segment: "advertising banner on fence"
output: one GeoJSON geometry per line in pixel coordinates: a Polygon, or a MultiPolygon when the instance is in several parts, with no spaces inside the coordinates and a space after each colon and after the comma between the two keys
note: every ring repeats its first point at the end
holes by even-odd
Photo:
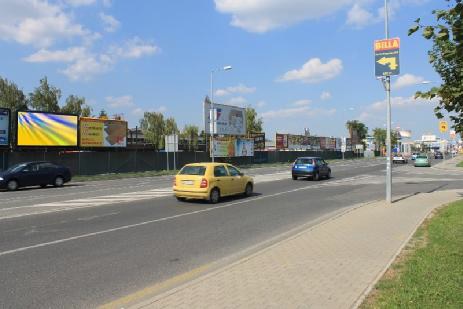
{"type": "Polygon", "coordinates": [[[282,134],[276,133],[276,140],[275,138],[276,144],[276,148],[277,150],[282,149],[284,149],[288,148],[288,135],[286,134],[282,134]]]}
{"type": "Polygon", "coordinates": [[[235,156],[240,157],[254,156],[254,140],[252,139],[237,139],[236,142],[235,152],[235,156]]]}
{"type": "MultiPolygon", "coordinates": [[[[244,108],[227,105],[219,104],[214,104],[216,123],[214,133],[221,135],[246,135],[246,121],[245,110],[244,108]]],[[[211,104],[207,102],[204,102],[204,111],[205,127],[206,133],[211,133],[211,104]]]]}
{"type": "Polygon", "coordinates": [[[17,146],[64,146],[77,146],[77,138],[78,116],[39,112],[18,112],[17,125],[17,146]]]}
{"type": "Polygon", "coordinates": [[[11,114],[9,109],[1,108],[0,109],[0,147],[4,147],[9,146],[10,134],[10,114],[11,114]]]}
{"type": "Polygon", "coordinates": [[[127,121],[92,118],[81,118],[80,123],[80,147],[127,147],[127,121]]]}
{"type": "Polygon", "coordinates": [[[228,140],[214,140],[214,144],[213,151],[215,157],[237,157],[250,156],[254,156],[254,143],[253,139],[232,139],[228,140]]]}
{"type": "Polygon", "coordinates": [[[265,150],[265,133],[254,133],[250,134],[250,137],[253,138],[254,142],[254,150],[265,150]]]}
{"type": "Polygon", "coordinates": [[[286,147],[290,150],[306,150],[311,149],[309,137],[308,136],[300,135],[296,135],[288,134],[288,147],[286,147]]]}

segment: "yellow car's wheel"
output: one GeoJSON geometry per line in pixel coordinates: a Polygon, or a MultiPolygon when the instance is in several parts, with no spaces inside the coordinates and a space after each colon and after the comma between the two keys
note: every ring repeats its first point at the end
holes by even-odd
{"type": "Polygon", "coordinates": [[[210,194],[209,201],[211,204],[215,204],[219,202],[220,198],[220,193],[219,189],[215,188],[211,190],[210,194]]]}
{"type": "Polygon", "coordinates": [[[253,185],[250,183],[248,183],[245,188],[245,190],[244,195],[248,197],[250,197],[252,195],[253,191],[253,185]]]}

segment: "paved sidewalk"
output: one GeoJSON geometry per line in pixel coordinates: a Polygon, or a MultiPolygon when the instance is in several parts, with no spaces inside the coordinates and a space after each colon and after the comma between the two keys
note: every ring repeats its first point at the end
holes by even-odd
{"type": "Polygon", "coordinates": [[[438,164],[432,167],[434,168],[446,170],[459,171],[461,171],[463,174],[463,168],[455,166],[462,161],[463,161],[463,155],[460,155],[460,154],[453,158],[448,158],[444,160],[438,164]]]}
{"type": "Polygon", "coordinates": [[[425,218],[437,207],[463,197],[463,190],[451,190],[415,195],[390,205],[380,201],[353,209],[291,237],[230,265],[199,278],[137,305],[132,308],[348,308],[357,307],[375,283],[382,275],[425,218]]]}

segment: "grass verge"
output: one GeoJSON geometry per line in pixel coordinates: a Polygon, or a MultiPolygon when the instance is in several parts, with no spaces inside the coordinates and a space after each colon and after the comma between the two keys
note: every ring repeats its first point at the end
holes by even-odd
{"type": "Polygon", "coordinates": [[[411,241],[376,286],[360,307],[363,308],[463,308],[463,200],[451,204],[434,212],[432,217],[426,220],[413,237],[411,241]]]}
{"type": "MultiPolygon", "coordinates": [[[[163,170],[158,171],[133,172],[125,173],[116,173],[93,175],[78,175],[73,177],[73,181],[83,182],[84,181],[112,180],[128,178],[134,178],[149,177],[171,175],[175,175],[178,171],[169,170],[171,171],[163,170]]],[[[291,162],[262,163],[242,165],[238,167],[245,169],[255,168],[276,167],[287,167],[292,164],[292,160],[291,162]]],[[[344,160],[338,159],[326,160],[330,164],[343,161],[344,160]]],[[[363,159],[361,158],[349,158],[344,161],[352,160],[363,159]]]]}
{"type": "Polygon", "coordinates": [[[461,162],[457,164],[457,167],[463,167],[463,161],[461,161],[461,162]]]}
{"type": "Polygon", "coordinates": [[[178,172],[173,170],[168,171],[166,170],[161,171],[147,171],[143,172],[123,173],[100,174],[98,175],[78,175],[73,177],[73,181],[89,181],[106,180],[110,180],[130,178],[151,177],[157,176],[174,175],[178,172]]]}

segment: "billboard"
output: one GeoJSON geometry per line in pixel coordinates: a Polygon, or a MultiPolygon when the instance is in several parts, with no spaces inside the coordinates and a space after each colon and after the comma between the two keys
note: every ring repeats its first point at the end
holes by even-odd
{"type": "Polygon", "coordinates": [[[286,134],[282,134],[276,133],[276,140],[275,138],[276,143],[275,145],[277,150],[280,149],[284,149],[288,148],[288,135],[286,134]]]}
{"type": "MultiPolygon", "coordinates": [[[[216,123],[215,127],[214,134],[227,135],[246,135],[246,121],[245,110],[244,108],[227,105],[219,104],[214,104],[215,116],[216,123]]],[[[204,102],[204,111],[205,127],[206,133],[210,134],[212,130],[211,129],[211,114],[210,116],[211,104],[208,102],[204,102]]]]}
{"type": "Polygon", "coordinates": [[[254,156],[254,140],[252,139],[237,139],[236,141],[235,152],[235,156],[240,157],[254,156]]]}
{"type": "Polygon", "coordinates": [[[287,137],[288,143],[287,148],[291,150],[307,150],[311,148],[310,145],[310,140],[308,136],[302,135],[296,135],[288,134],[287,137]]]}
{"type": "Polygon", "coordinates": [[[215,157],[235,157],[254,156],[254,143],[253,139],[239,139],[219,140],[215,139],[213,145],[213,152],[215,157]]]}
{"type": "Polygon", "coordinates": [[[249,135],[251,136],[250,137],[254,139],[254,150],[265,150],[265,133],[253,133],[249,135]]]}
{"type": "Polygon", "coordinates": [[[10,134],[10,118],[11,113],[9,109],[4,108],[0,108],[0,147],[5,147],[9,146],[10,134]]]}
{"type": "Polygon", "coordinates": [[[17,146],[62,146],[62,147],[77,146],[78,124],[78,116],[74,115],[69,115],[41,112],[17,112],[17,146]]]}
{"type": "Polygon", "coordinates": [[[119,120],[115,120],[92,118],[80,118],[80,147],[127,147],[127,122],[119,120]]]}

